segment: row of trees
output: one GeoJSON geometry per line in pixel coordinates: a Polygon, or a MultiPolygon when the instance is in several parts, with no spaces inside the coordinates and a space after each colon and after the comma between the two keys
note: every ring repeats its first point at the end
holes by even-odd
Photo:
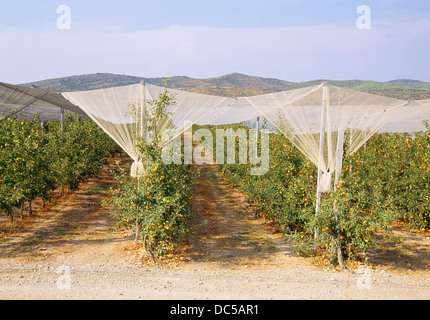
{"type": "Polygon", "coordinates": [[[317,168],[300,153],[282,134],[270,134],[270,170],[263,176],[250,175],[249,165],[224,165],[222,171],[224,175],[231,183],[244,191],[258,215],[275,222],[279,230],[295,239],[301,253],[309,255],[324,255],[334,264],[339,263],[337,246],[340,245],[343,256],[352,259],[367,259],[368,248],[374,248],[381,237],[389,231],[393,222],[401,222],[412,228],[424,231],[430,229],[430,197],[428,192],[430,185],[430,130],[409,134],[377,134],[358,152],[344,159],[344,165],[337,191],[324,194],[320,213],[315,215],[315,200],[317,177],[317,168]],[[315,240],[315,230],[319,231],[315,240]]]}
{"type": "MultiPolygon", "coordinates": [[[[425,231],[430,229],[430,204],[428,192],[430,185],[430,130],[409,134],[377,134],[361,149],[353,155],[346,155],[339,183],[335,191],[324,194],[320,213],[315,215],[315,200],[317,177],[317,168],[308,160],[281,134],[270,134],[270,167],[266,175],[252,175],[250,168],[255,166],[250,162],[246,165],[240,163],[222,165],[222,173],[233,185],[242,189],[258,215],[276,223],[278,229],[294,239],[299,252],[308,255],[321,255],[327,257],[334,265],[339,263],[339,245],[344,258],[366,260],[369,249],[375,247],[380,239],[391,229],[393,222],[401,222],[412,228],[425,231]],[[314,237],[318,229],[318,238],[314,237]]],[[[119,183],[113,203],[120,208],[115,212],[125,226],[132,227],[136,224],[146,249],[153,255],[163,255],[177,244],[181,237],[189,231],[193,215],[189,206],[191,187],[195,174],[192,165],[163,164],[156,138],[152,142],[140,144],[140,150],[147,160],[145,164],[147,171],[140,185],[126,174],[118,177],[119,183]]],[[[150,123],[156,123],[164,116],[161,110],[153,112],[150,123]]],[[[164,101],[160,105],[168,105],[171,101],[164,95],[159,101],[164,101]]],[[[241,125],[233,125],[234,130],[240,129],[241,125]]],[[[216,128],[208,126],[215,133],[216,128]]]]}
{"type": "Polygon", "coordinates": [[[36,119],[32,121],[25,121],[14,118],[0,122],[0,207],[12,220],[14,215],[14,208],[21,208],[21,214],[25,203],[28,203],[30,214],[32,201],[38,198],[45,202],[51,198],[55,189],[63,189],[76,190],[82,180],[97,173],[110,156],[119,151],[117,146],[96,124],[89,120],[83,120],[78,117],[74,119],[69,115],[63,127],[58,123],[42,123],[36,119]]]}
{"type": "MultiPolygon", "coordinates": [[[[109,157],[120,151],[116,143],[109,137],[92,121],[69,117],[62,127],[59,123],[41,123],[37,118],[33,121],[25,121],[14,118],[0,122],[0,211],[4,211],[11,219],[28,204],[31,213],[31,204],[33,200],[40,199],[45,202],[51,199],[54,190],[65,189],[73,191],[77,189],[82,180],[99,172],[109,157]]],[[[166,90],[158,99],[147,102],[150,110],[145,117],[146,129],[152,133],[151,141],[140,140],[137,149],[142,158],[145,174],[137,178],[130,176],[130,171],[120,168],[114,173],[118,183],[111,189],[112,197],[103,204],[113,206],[112,214],[118,218],[118,226],[136,229],[136,241],[140,240],[152,258],[161,257],[174,250],[184,235],[191,231],[194,217],[190,207],[190,200],[196,172],[194,166],[167,164],[162,161],[162,154],[159,146],[160,136],[160,123],[164,125],[170,115],[166,109],[175,102],[175,98],[166,90]]],[[[135,114],[134,110],[130,110],[130,114],[135,114]]]]}
{"type": "MultiPolygon", "coordinates": [[[[345,156],[343,170],[336,190],[325,194],[319,214],[315,215],[315,200],[317,177],[317,168],[309,161],[281,134],[270,134],[270,166],[266,175],[251,175],[253,164],[222,164],[222,172],[229,181],[243,190],[257,214],[274,222],[280,231],[293,237],[301,253],[327,255],[333,264],[339,263],[339,245],[343,255],[351,259],[366,258],[368,249],[374,247],[384,232],[388,231],[394,221],[400,221],[413,228],[424,231],[430,229],[430,203],[428,191],[430,184],[430,130],[412,134],[377,134],[357,153],[345,156]],[[318,229],[318,238],[313,237],[318,229]]],[[[109,157],[120,149],[93,121],[69,118],[62,129],[58,123],[44,123],[11,119],[0,123],[0,208],[13,218],[14,208],[21,208],[38,197],[47,202],[52,195],[52,191],[59,188],[77,189],[81,180],[97,173],[109,157]]],[[[193,181],[196,177],[196,169],[191,165],[166,164],[162,159],[162,152],[159,145],[159,124],[165,124],[169,116],[168,107],[175,103],[175,97],[166,90],[156,100],[148,101],[150,109],[145,116],[145,122],[152,135],[151,141],[140,140],[138,149],[146,173],[135,179],[125,170],[116,175],[117,183],[112,190],[113,196],[107,204],[114,205],[113,214],[119,218],[119,225],[136,230],[136,242],[139,238],[151,257],[162,256],[175,249],[184,235],[192,229],[194,217],[190,207],[193,181]]]]}
{"type": "MultiPolygon", "coordinates": [[[[112,198],[104,204],[114,206],[113,214],[119,219],[119,226],[135,230],[136,240],[142,243],[145,250],[154,261],[158,258],[173,252],[181,242],[185,235],[191,231],[195,218],[190,205],[190,199],[192,195],[192,186],[197,175],[197,171],[192,165],[170,164],[163,162],[162,151],[159,144],[161,136],[160,126],[166,122],[170,114],[167,110],[169,106],[175,104],[175,96],[168,93],[167,89],[155,100],[146,101],[149,109],[145,116],[146,129],[152,133],[150,140],[144,140],[138,137],[139,141],[137,148],[143,164],[144,173],[136,178],[132,177],[128,171],[123,171],[116,175],[117,185],[112,189],[112,198]]],[[[184,155],[182,151],[180,155],[182,164],[184,155]]],[[[129,114],[135,114],[133,109],[129,114]]],[[[140,114],[136,117],[140,118],[140,114]]]]}

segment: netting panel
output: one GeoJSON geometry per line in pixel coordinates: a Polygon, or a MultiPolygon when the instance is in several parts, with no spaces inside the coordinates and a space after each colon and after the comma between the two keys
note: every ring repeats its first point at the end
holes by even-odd
{"type": "Polygon", "coordinates": [[[17,117],[21,119],[33,120],[34,116],[37,114],[40,121],[48,121],[59,122],[61,119],[61,110],[62,108],[72,113],[76,113],[86,117],[86,114],[82,110],[65,99],[60,94],[44,90],[31,88],[4,83],[0,83],[0,120],[12,117],[17,117]]]}

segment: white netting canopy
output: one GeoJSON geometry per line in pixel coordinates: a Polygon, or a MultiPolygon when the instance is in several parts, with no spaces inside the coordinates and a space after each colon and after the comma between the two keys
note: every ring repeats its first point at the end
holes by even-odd
{"type": "MultiPolygon", "coordinates": [[[[175,96],[177,103],[170,107],[171,117],[163,123],[160,131],[174,128],[180,132],[191,124],[200,124],[213,125],[239,123],[255,119],[260,116],[264,117],[289,139],[310,160],[321,169],[322,175],[319,185],[322,191],[329,189],[332,181],[332,174],[341,168],[345,138],[351,154],[358,150],[377,131],[404,132],[418,131],[424,129],[423,120],[430,119],[430,100],[408,101],[331,86],[327,82],[320,85],[287,91],[249,97],[227,98],[169,89],[175,96]]],[[[141,116],[150,108],[147,101],[158,97],[165,89],[158,86],[142,83],[135,85],[90,91],[63,93],[64,97],[81,108],[95,121],[136,161],[140,158],[136,151],[136,136],[149,137],[141,116]],[[134,105],[136,110],[140,110],[137,116],[129,113],[130,105],[134,105]]]]}
{"type": "MultiPolygon", "coordinates": [[[[376,132],[410,132],[424,130],[423,120],[430,120],[430,100],[407,101],[335,87],[327,83],[315,86],[255,96],[234,98],[207,95],[178,90],[168,89],[168,94],[174,94],[176,103],[170,106],[168,110],[172,115],[165,118],[158,130],[160,134],[174,128],[178,135],[193,124],[210,125],[230,124],[255,120],[258,117],[263,117],[281,132],[311,161],[319,168],[318,190],[322,192],[330,189],[333,174],[341,170],[344,146],[348,146],[347,152],[354,153],[376,132]]],[[[108,134],[135,160],[134,166],[139,166],[140,154],[136,151],[137,137],[149,140],[151,136],[146,127],[145,115],[151,108],[150,100],[155,100],[167,89],[142,82],[138,84],[97,90],[74,92],[65,92],[60,95],[52,92],[0,83],[0,114],[7,117],[19,111],[29,118],[32,112],[38,111],[41,119],[58,121],[59,107],[78,113],[84,113],[92,119],[108,134]]]]}
{"type": "Polygon", "coordinates": [[[52,121],[59,122],[61,118],[62,109],[72,113],[80,114],[86,117],[86,114],[80,108],[66,100],[61,94],[45,90],[14,85],[0,82],[0,121],[15,116],[20,118],[24,118],[28,120],[33,120],[34,115],[38,114],[40,121],[52,121]]]}
{"type": "Polygon", "coordinates": [[[306,90],[303,96],[291,103],[284,103],[282,97],[274,97],[270,95],[245,98],[248,103],[253,105],[272,123],[311,161],[321,170],[321,180],[319,184],[319,190],[326,191],[330,190],[333,172],[340,172],[343,156],[345,139],[347,139],[348,153],[353,154],[394,115],[410,102],[406,101],[339,88],[323,83],[324,84],[301,90],[306,90]]]}
{"type": "MultiPolygon", "coordinates": [[[[148,101],[157,99],[166,89],[161,87],[143,83],[134,85],[105,89],[77,92],[63,93],[62,95],[71,102],[81,108],[119,144],[136,162],[140,156],[136,151],[137,137],[141,137],[147,140],[151,139],[151,132],[147,132],[145,124],[145,113],[150,112],[151,106],[148,101]]],[[[211,96],[177,90],[168,90],[175,95],[176,104],[170,106],[168,112],[173,114],[159,124],[158,130],[160,134],[170,129],[176,129],[178,133],[186,129],[193,124],[206,124],[214,121],[236,100],[232,98],[211,96]]]]}

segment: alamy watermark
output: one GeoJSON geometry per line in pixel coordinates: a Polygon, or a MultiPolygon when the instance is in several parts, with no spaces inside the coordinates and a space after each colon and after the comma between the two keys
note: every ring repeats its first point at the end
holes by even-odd
{"type": "Polygon", "coordinates": [[[57,18],[57,24],[56,22],[57,29],[62,30],[70,30],[71,28],[71,10],[69,6],[65,5],[61,5],[57,7],[57,14],[61,15],[57,18]]]}
{"type": "MultiPolygon", "coordinates": [[[[71,8],[67,5],[59,5],[57,8],[57,12],[58,16],[56,25],[59,30],[71,30],[71,8]]],[[[356,27],[361,30],[367,30],[371,29],[371,8],[367,5],[361,5],[356,8],[356,13],[360,15],[356,21],[356,27]]]]}
{"type": "Polygon", "coordinates": [[[359,275],[357,279],[357,288],[362,289],[366,289],[368,290],[372,288],[372,278],[371,271],[369,267],[365,267],[358,271],[358,273],[359,275]]]}
{"type": "Polygon", "coordinates": [[[68,266],[62,265],[57,268],[56,271],[57,274],[60,275],[57,279],[56,284],[58,289],[61,290],[70,290],[71,288],[71,268],[68,266]]]}
{"type": "Polygon", "coordinates": [[[356,13],[360,15],[356,21],[356,25],[359,30],[367,30],[371,29],[371,10],[369,6],[365,5],[361,5],[357,8],[356,13]]]}
{"type": "Polygon", "coordinates": [[[263,175],[269,171],[269,130],[263,130],[259,131],[241,128],[236,130],[231,129],[215,129],[215,138],[212,130],[201,128],[193,133],[190,125],[184,124],[186,129],[182,135],[178,134],[176,130],[166,131],[163,135],[162,140],[169,141],[162,149],[162,161],[166,164],[192,164],[193,162],[199,165],[206,164],[251,164],[250,175],[263,175]]]}

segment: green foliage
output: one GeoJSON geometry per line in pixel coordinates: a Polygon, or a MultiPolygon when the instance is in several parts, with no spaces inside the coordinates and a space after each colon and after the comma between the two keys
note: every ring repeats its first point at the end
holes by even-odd
{"type": "Polygon", "coordinates": [[[140,141],[138,146],[139,152],[142,156],[146,173],[136,179],[130,176],[128,172],[121,172],[117,177],[117,186],[112,189],[112,198],[109,203],[115,205],[114,215],[120,220],[119,225],[128,228],[137,228],[139,235],[147,252],[153,257],[161,257],[173,251],[184,235],[190,232],[193,224],[193,214],[191,210],[189,201],[192,191],[191,187],[195,176],[195,169],[190,165],[184,165],[166,164],[162,161],[161,150],[158,146],[160,133],[160,129],[165,123],[168,114],[167,107],[175,103],[174,98],[167,90],[160,94],[158,100],[151,100],[146,103],[152,107],[146,117],[147,127],[152,135],[152,141],[140,141]]]}
{"type": "Polygon", "coordinates": [[[405,222],[413,228],[428,230],[430,226],[430,205],[428,192],[430,184],[430,131],[411,134],[379,134],[368,142],[367,148],[350,157],[350,168],[351,174],[347,176],[357,197],[364,203],[364,198],[371,199],[375,208],[377,204],[385,211],[390,212],[395,219],[405,222]]]}
{"type": "Polygon", "coordinates": [[[146,250],[152,255],[160,257],[174,250],[177,243],[182,239],[184,235],[190,232],[193,220],[193,214],[190,208],[191,186],[194,179],[194,171],[191,165],[182,165],[166,164],[161,161],[160,150],[150,145],[144,145],[140,147],[150,159],[146,166],[146,174],[137,180],[125,172],[117,176],[117,186],[112,189],[113,195],[111,203],[116,207],[113,213],[120,221],[119,225],[128,228],[134,228],[138,224],[140,237],[144,242],[146,250]]]}
{"type": "Polygon", "coordinates": [[[430,185],[430,157],[429,153],[430,135],[428,131],[412,135],[388,134],[377,134],[362,148],[355,154],[344,159],[344,165],[339,184],[335,191],[324,194],[320,213],[315,216],[315,202],[317,174],[316,167],[312,164],[282,135],[271,134],[270,143],[270,169],[265,176],[253,176],[249,174],[249,165],[223,165],[223,174],[232,184],[240,187],[246,194],[257,214],[276,223],[278,229],[292,236],[296,240],[299,250],[306,255],[315,254],[326,256],[336,265],[335,250],[335,240],[338,236],[343,254],[350,259],[366,259],[368,249],[376,246],[381,236],[390,229],[393,222],[402,221],[412,228],[417,228],[423,231],[430,229],[430,197],[428,192],[430,185]],[[316,243],[313,235],[318,229],[318,238],[316,243]]]}
{"type": "Polygon", "coordinates": [[[50,132],[51,136],[49,148],[51,156],[55,154],[53,166],[56,170],[57,174],[57,184],[61,186],[66,187],[73,191],[77,189],[82,180],[99,172],[102,167],[108,158],[121,149],[91,120],[84,121],[78,117],[74,120],[69,117],[69,121],[65,123],[63,131],[51,124],[52,131],[50,132]]]}
{"type": "MultiPolygon", "coordinates": [[[[160,94],[158,100],[148,100],[147,102],[150,109],[149,115],[148,113],[145,121],[147,130],[152,133],[152,142],[157,148],[161,139],[161,133],[162,129],[169,127],[170,117],[173,114],[168,111],[168,107],[171,106],[176,105],[175,94],[170,94],[166,88],[164,92],[160,94]]],[[[144,149],[144,154],[147,153],[144,149]]],[[[167,86],[167,80],[166,83],[167,86]]]]}
{"type": "Polygon", "coordinates": [[[1,133],[0,150],[0,209],[5,210],[8,215],[12,216],[12,208],[21,206],[24,202],[40,197],[46,201],[48,197],[48,192],[54,189],[55,181],[49,166],[49,156],[46,151],[48,140],[43,131],[39,123],[14,120],[10,120],[2,123],[0,129],[1,133]]]}
{"type": "Polygon", "coordinates": [[[109,157],[119,150],[108,136],[91,121],[70,118],[64,125],[63,132],[58,123],[49,123],[41,124],[37,119],[33,121],[23,121],[16,119],[9,119],[0,123],[0,208],[13,218],[13,208],[22,206],[26,202],[39,198],[47,202],[51,197],[54,189],[67,187],[75,191],[83,178],[96,174],[109,157]]]}

